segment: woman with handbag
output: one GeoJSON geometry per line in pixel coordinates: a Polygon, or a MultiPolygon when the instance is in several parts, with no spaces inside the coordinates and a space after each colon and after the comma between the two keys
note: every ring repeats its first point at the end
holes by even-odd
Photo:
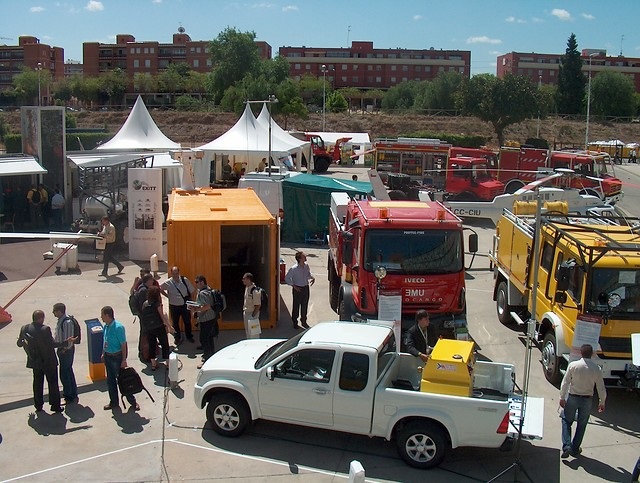
{"type": "Polygon", "coordinates": [[[168,338],[168,333],[173,333],[174,329],[170,324],[168,318],[164,313],[160,289],[155,286],[151,286],[147,291],[147,300],[143,303],[140,315],[140,321],[142,329],[148,340],[149,344],[149,353],[152,371],[158,369],[158,361],[156,355],[156,348],[158,343],[162,348],[162,358],[168,361],[170,352],[168,338]]]}

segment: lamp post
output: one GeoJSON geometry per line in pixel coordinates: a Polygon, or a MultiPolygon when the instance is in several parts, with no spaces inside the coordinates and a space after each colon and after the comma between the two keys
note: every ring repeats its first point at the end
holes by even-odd
{"type": "Polygon", "coordinates": [[[321,65],[321,71],[323,74],[323,93],[322,114],[322,131],[325,132],[325,119],[326,97],[326,77],[327,67],[325,64],[321,65]]]}
{"type": "MultiPolygon", "coordinates": [[[[537,129],[536,139],[540,139],[540,105],[538,109],[537,129]]],[[[540,97],[540,92],[542,80],[542,75],[539,75],[538,89],[538,93],[540,97]]]]}
{"type": "Polygon", "coordinates": [[[585,145],[585,150],[588,150],[589,143],[588,138],[589,140],[589,131],[590,109],[591,88],[592,66],[592,57],[598,53],[594,52],[589,55],[589,62],[588,85],[588,91],[586,117],[585,145]]]}
{"type": "Polygon", "coordinates": [[[41,105],[41,77],[42,63],[38,61],[37,65],[38,77],[38,107],[42,106],[41,105]]]}
{"type": "Polygon", "coordinates": [[[255,101],[247,100],[246,103],[249,104],[256,104],[258,103],[265,104],[266,102],[269,115],[268,141],[268,160],[267,164],[269,173],[269,176],[271,176],[271,168],[272,164],[271,160],[272,142],[272,125],[271,104],[279,102],[275,95],[271,94],[266,100],[259,100],[255,101]]]}

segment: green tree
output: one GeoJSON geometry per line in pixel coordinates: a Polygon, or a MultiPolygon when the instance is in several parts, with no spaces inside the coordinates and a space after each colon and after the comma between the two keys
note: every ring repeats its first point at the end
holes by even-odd
{"type": "Polygon", "coordinates": [[[104,73],[99,77],[100,95],[101,99],[111,105],[124,105],[124,96],[126,92],[128,80],[126,74],[121,68],[117,68],[104,73]]]}
{"type": "Polygon", "coordinates": [[[340,92],[334,91],[327,97],[326,102],[326,110],[329,112],[333,112],[335,113],[340,112],[344,112],[348,109],[348,105],[347,101],[344,97],[340,92]]]}
{"type": "Polygon", "coordinates": [[[219,103],[228,88],[244,78],[247,73],[258,73],[260,63],[259,52],[254,42],[256,37],[255,32],[240,32],[234,28],[229,27],[222,32],[210,44],[210,50],[213,69],[209,81],[209,90],[213,95],[215,103],[219,103]]]}
{"type": "Polygon", "coordinates": [[[619,72],[604,70],[596,76],[592,78],[591,87],[591,104],[590,113],[601,116],[630,117],[634,115],[635,111],[635,88],[632,80],[627,76],[619,72]]]}
{"type": "Polygon", "coordinates": [[[575,34],[572,33],[567,42],[567,47],[565,53],[560,59],[556,96],[556,102],[559,113],[564,114],[578,114],[583,112],[583,108],[586,80],[585,76],[582,70],[583,63],[579,52],[575,34]]]}
{"type": "Polygon", "coordinates": [[[99,100],[101,87],[100,85],[100,77],[84,77],[76,75],[71,78],[71,83],[73,95],[87,106],[90,107],[99,100]]]}
{"type": "Polygon", "coordinates": [[[51,73],[47,70],[42,70],[38,71],[25,67],[20,74],[14,76],[13,81],[14,91],[17,98],[23,102],[31,102],[35,105],[38,105],[38,94],[39,88],[41,97],[44,97],[51,82],[51,73]]]}
{"type": "Polygon", "coordinates": [[[508,126],[538,115],[538,103],[537,88],[527,77],[508,74],[501,80],[490,74],[482,74],[475,76],[465,83],[459,93],[458,104],[465,114],[474,116],[492,125],[496,134],[500,146],[504,145],[504,131],[508,126]]]}
{"type": "Polygon", "coordinates": [[[201,102],[197,99],[191,96],[187,95],[183,95],[176,98],[175,103],[176,110],[181,111],[196,111],[200,110],[201,106],[201,102]]]}
{"type": "Polygon", "coordinates": [[[307,106],[313,106],[316,108],[321,108],[322,104],[323,88],[323,80],[313,75],[305,75],[300,79],[299,83],[300,95],[307,106]]]}
{"type": "Polygon", "coordinates": [[[71,80],[64,78],[54,82],[51,88],[51,94],[54,99],[58,101],[65,102],[70,101],[73,96],[72,89],[71,80]]]}
{"type": "Polygon", "coordinates": [[[289,118],[296,117],[302,119],[308,118],[308,111],[304,104],[300,95],[299,84],[288,78],[278,85],[275,92],[279,102],[273,106],[272,113],[277,114],[284,119],[283,129],[287,129],[289,118]]]}
{"type": "Polygon", "coordinates": [[[406,81],[390,88],[386,93],[381,104],[382,109],[387,111],[396,110],[407,110],[412,109],[414,105],[419,83],[415,81],[406,81]]]}
{"type": "Polygon", "coordinates": [[[158,83],[157,76],[154,76],[139,72],[134,74],[133,83],[135,91],[139,93],[144,94],[153,93],[158,91],[158,83]]]}
{"type": "Polygon", "coordinates": [[[455,110],[456,95],[464,78],[457,72],[442,72],[433,80],[417,84],[417,91],[414,103],[414,107],[418,110],[455,110]]]}

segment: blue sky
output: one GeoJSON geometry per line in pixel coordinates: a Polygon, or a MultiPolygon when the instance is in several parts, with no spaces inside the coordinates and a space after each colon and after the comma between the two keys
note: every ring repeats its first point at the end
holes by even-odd
{"type": "Polygon", "coordinates": [[[269,42],[275,55],[281,46],[345,47],[355,40],[373,41],[375,48],[425,48],[471,50],[471,75],[486,72],[495,74],[496,56],[513,51],[522,52],[564,53],[566,42],[572,32],[576,34],[579,49],[605,49],[609,55],[640,56],[640,3],[636,0],[583,0],[557,1],[535,0],[392,0],[325,0],[321,1],[299,0],[267,1],[187,0],[0,0],[0,44],[15,45],[20,35],[34,35],[43,43],[65,48],[65,60],[82,60],[82,43],[90,41],[114,43],[116,34],[131,34],[138,40],[157,40],[168,44],[181,24],[193,40],[211,40],[228,26],[244,31],[255,31],[258,40],[269,42]]]}

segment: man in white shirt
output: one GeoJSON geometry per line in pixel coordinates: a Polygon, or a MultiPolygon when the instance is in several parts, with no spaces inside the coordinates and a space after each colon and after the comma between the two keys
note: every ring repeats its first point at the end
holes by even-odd
{"type": "Polygon", "coordinates": [[[58,228],[62,228],[63,219],[63,215],[65,204],[65,200],[57,187],[55,193],[51,200],[51,206],[53,223],[54,227],[58,228]]]}
{"type": "Polygon", "coordinates": [[[171,277],[160,285],[161,289],[165,292],[169,302],[169,312],[173,327],[175,331],[174,336],[176,346],[180,344],[182,339],[179,322],[181,316],[183,321],[185,335],[188,341],[193,343],[194,339],[192,334],[191,319],[191,313],[187,306],[187,301],[192,300],[193,294],[197,291],[189,279],[180,275],[179,267],[175,266],[171,270],[171,277]]]}
{"type": "Polygon", "coordinates": [[[297,264],[290,268],[285,277],[285,282],[292,287],[292,292],[293,300],[291,316],[294,329],[300,329],[298,322],[298,317],[300,317],[302,327],[308,328],[307,319],[308,304],[310,295],[310,286],[314,284],[315,280],[306,261],[306,256],[302,251],[298,251],[295,256],[297,264]]]}
{"type": "Polygon", "coordinates": [[[562,458],[566,458],[570,455],[577,456],[582,452],[580,445],[584,436],[588,422],[592,405],[593,389],[595,384],[599,399],[598,412],[603,412],[605,408],[606,392],[602,372],[600,368],[591,358],[593,354],[593,347],[587,343],[580,347],[582,358],[569,364],[561,385],[559,403],[564,413],[562,417],[562,458]],[[572,441],[571,434],[571,427],[575,419],[577,422],[576,431],[572,441]]]}
{"type": "Polygon", "coordinates": [[[259,338],[259,334],[254,333],[252,334],[249,327],[249,320],[259,319],[261,306],[261,291],[255,284],[253,279],[254,277],[252,273],[247,272],[243,275],[242,280],[245,289],[243,301],[243,317],[246,335],[247,339],[259,338]]]}

